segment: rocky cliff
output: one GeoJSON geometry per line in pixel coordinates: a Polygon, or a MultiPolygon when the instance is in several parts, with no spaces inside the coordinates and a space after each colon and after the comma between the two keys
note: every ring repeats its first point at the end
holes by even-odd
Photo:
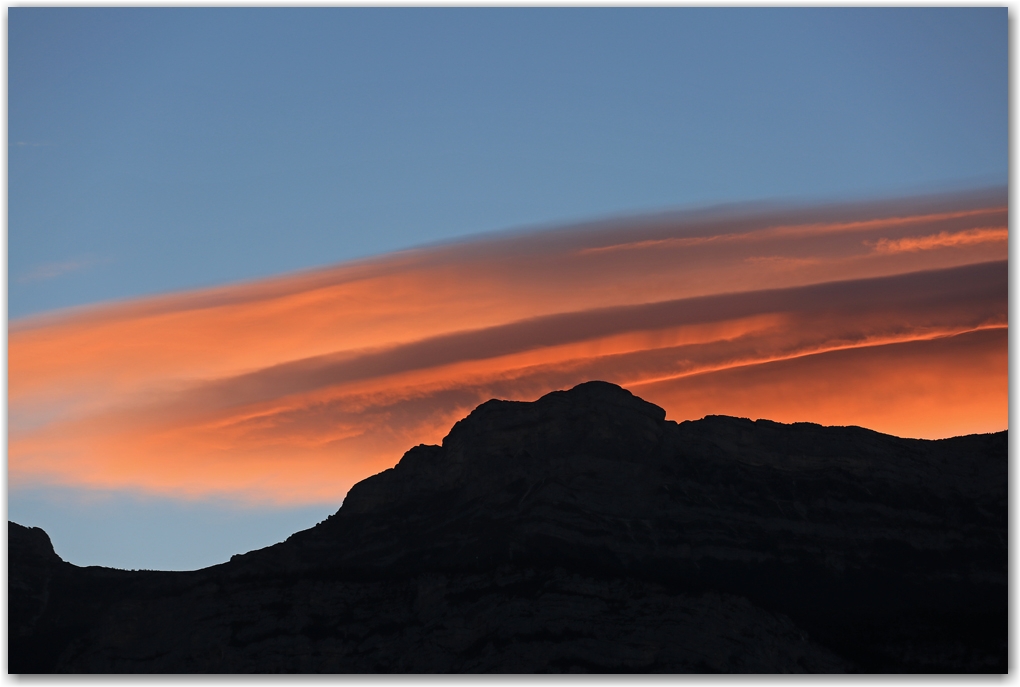
{"type": "Polygon", "coordinates": [[[826,427],[714,416],[679,424],[666,420],[664,411],[609,383],[592,382],[530,402],[489,401],[458,422],[440,446],[415,446],[393,467],[354,486],[336,515],[280,544],[234,557],[229,563],[193,572],[134,572],[73,566],[57,558],[43,531],[9,523],[9,671],[14,672],[634,672],[1007,672],[1007,433],[930,441],[901,439],[854,427],[826,427]]]}

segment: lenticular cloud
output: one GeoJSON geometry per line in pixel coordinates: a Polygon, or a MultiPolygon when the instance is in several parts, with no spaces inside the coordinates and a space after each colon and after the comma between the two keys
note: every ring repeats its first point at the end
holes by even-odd
{"type": "Polygon", "coordinates": [[[545,231],[501,234],[261,281],[71,311],[12,322],[9,333],[9,478],[12,483],[132,489],[185,496],[224,495],[282,503],[338,502],[353,483],[391,465],[413,444],[439,442],[452,423],[490,397],[526,400],[591,379],[611,380],[666,408],[669,419],[680,421],[713,414],[862,426],[899,435],[931,438],[1004,429],[1007,425],[1007,206],[1004,192],[989,192],[815,207],[739,207],[612,221],[545,231]]]}

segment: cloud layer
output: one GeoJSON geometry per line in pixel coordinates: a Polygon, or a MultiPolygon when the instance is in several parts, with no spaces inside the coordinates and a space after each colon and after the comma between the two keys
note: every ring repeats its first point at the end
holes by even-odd
{"type": "Polygon", "coordinates": [[[215,494],[292,504],[339,501],[354,482],[391,465],[413,444],[439,441],[454,421],[490,397],[531,400],[546,392],[596,378],[617,382],[661,406],[677,421],[715,413],[865,426],[904,436],[938,437],[1003,429],[1007,426],[1007,213],[1004,194],[988,193],[821,207],[741,207],[512,234],[391,254],[375,259],[258,282],[65,312],[11,323],[9,338],[9,477],[12,483],[131,489],[194,497],[215,494]]]}

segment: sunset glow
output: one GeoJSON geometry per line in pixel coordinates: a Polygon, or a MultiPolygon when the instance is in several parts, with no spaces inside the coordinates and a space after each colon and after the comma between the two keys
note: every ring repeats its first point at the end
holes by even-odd
{"type": "Polygon", "coordinates": [[[269,280],[82,309],[11,322],[9,334],[9,479],[13,485],[51,484],[137,490],[187,497],[220,494],[273,503],[339,502],[353,483],[392,465],[414,444],[439,442],[454,422],[490,397],[526,400],[591,379],[610,380],[663,407],[676,422],[716,414],[866,427],[896,435],[933,438],[1007,428],[1007,207],[974,197],[911,202],[709,213],[603,223],[586,227],[504,235],[416,250],[269,280]]]}

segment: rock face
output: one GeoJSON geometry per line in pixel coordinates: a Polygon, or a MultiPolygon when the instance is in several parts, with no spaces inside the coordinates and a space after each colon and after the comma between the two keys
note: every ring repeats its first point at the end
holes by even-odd
{"type": "Polygon", "coordinates": [[[605,382],[592,382],[530,402],[488,401],[455,425],[441,446],[417,446],[394,467],[355,485],[336,515],[280,544],[235,557],[229,563],[193,572],[134,572],[72,566],[56,557],[43,531],[9,523],[9,670],[13,672],[791,672],[1007,672],[1007,432],[934,441],[900,439],[859,428],[777,423],[716,416],[679,424],[665,420],[665,411],[605,382]]]}

